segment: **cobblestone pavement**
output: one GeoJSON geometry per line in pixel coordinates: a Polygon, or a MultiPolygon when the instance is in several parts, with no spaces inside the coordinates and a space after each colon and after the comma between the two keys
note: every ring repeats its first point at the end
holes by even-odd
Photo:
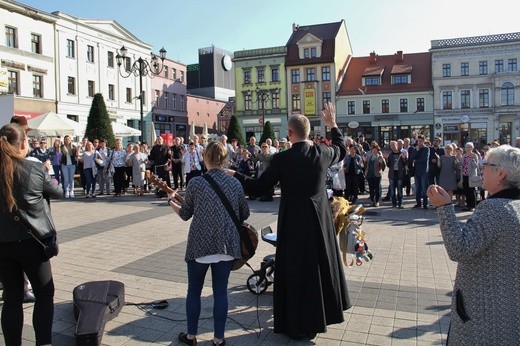
{"type": "MultiPolygon", "coordinates": [[[[411,210],[415,199],[405,196],[405,209],[392,209],[390,202],[383,202],[379,208],[367,208],[365,227],[368,244],[375,257],[372,262],[344,269],[353,306],[345,315],[345,323],[329,326],[327,333],[320,334],[312,341],[298,342],[272,332],[273,325],[272,306],[272,286],[262,295],[253,295],[246,288],[246,280],[252,270],[245,267],[231,274],[229,288],[229,317],[226,329],[227,345],[291,345],[295,344],[340,345],[366,344],[381,345],[430,345],[445,344],[449,323],[449,311],[452,285],[456,266],[447,256],[440,233],[435,210],[411,210]]],[[[126,301],[135,303],[167,300],[170,306],[163,310],[151,309],[147,306],[125,306],[117,318],[107,323],[102,341],[103,345],[178,345],[177,335],[186,329],[184,302],[187,286],[186,264],[183,260],[189,222],[184,222],[168,207],[165,199],[160,199],[151,194],[140,197],[130,195],[119,197],[103,195],[95,199],[85,199],[80,195],[73,200],[53,201],[52,210],[60,242],[60,255],[52,259],[56,291],[55,298],[54,345],[73,345],[75,328],[72,303],[72,289],[81,283],[97,280],[119,280],[125,284],[126,301]]],[[[269,225],[276,229],[277,211],[280,196],[276,196],[274,202],[250,201],[251,216],[248,222],[259,229],[269,225]]],[[[203,345],[211,345],[213,327],[211,286],[209,274],[203,292],[199,342],[203,345]]],[[[32,316],[32,304],[25,304],[24,344],[34,344],[34,335],[31,324],[32,316]]],[[[256,270],[264,256],[274,252],[274,246],[260,240],[257,254],[249,262],[256,270]]],[[[359,202],[367,204],[367,195],[361,195],[359,202]]],[[[466,217],[469,213],[461,213],[461,217],[466,217]]]]}

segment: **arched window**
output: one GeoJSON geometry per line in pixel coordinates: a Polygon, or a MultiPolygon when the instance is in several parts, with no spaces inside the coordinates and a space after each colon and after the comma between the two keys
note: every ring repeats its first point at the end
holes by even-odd
{"type": "Polygon", "coordinates": [[[515,88],[513,84],[509,82],[507,82],[502,85],[501,92],[501,102],[502,106],[510,106],[514,105],[514,90],[515,88]]]}

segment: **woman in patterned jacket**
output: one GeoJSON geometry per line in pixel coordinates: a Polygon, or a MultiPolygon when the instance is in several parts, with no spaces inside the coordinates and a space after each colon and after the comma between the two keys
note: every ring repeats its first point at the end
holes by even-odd
{"type": "MultiPolygon", "coordinates": [[[[169,198],[168,202],[176,213],[185,221],[193,217],[189,231],[185,258],[188,270],[188,291],[186,304],[187,322],[187,333],[181,333],[178,338],[180,342],[189,345],[197,345],[196,337],[198,330],[198,323],[201,307],[201,294],[207,270],[211,266],[214,303],[213,315],[214,323],[214,345],[225,345],[224,334],[228,308],[227,286],[234,259],[241,259],[240,237],[236,226],[217,194],[210,184],[205,178],[198,176],[191,179],[187,186],[185,199],[174,192],[169,198]]],[[[227,160],[227,150],[222,142],[210,142],[204,152],[204,161],[208,170],[205,174],[212,178],[220,188],[229,201],[240,222],[246,220],[250,213],[243,189],[239,181],[229,176],[222,170],[227,160]]]]}
{"type": "Polygon", "coordinates": [[[479,203],[473,214],[464,225],[458,222],[449,194],[436,184],[428,188],[428,196],[433,205],[437,207],[441,231],[449,258],[458,263],[452,301],[451,324],[447,343],[455,345],[520,345],[520,171],[520,149],[504,145],[489,151],[482,163],[483,167],[483,188],[489,192],[489,198],[479,203]]]}

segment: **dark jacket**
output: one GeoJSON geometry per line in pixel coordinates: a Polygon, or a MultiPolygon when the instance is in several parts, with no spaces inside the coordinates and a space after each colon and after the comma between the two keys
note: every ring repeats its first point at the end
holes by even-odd
{"type": "MultiPolygon", "coordinates": [[[[71,163],[75,165],[77,164],[77,152],[78,148],[76,146],[72,145],[72,150],[69,151],[68,154],[69,155],[71,159],[71,163]]],[[[62,165],[66,165],[67,163],[66,147],[63,144],[61,147],[62,154],[61,163],[62,165]]]]}
{"type": "Polygon", "coordinates": [[[398,163],[398,175],[397,179],[403,179],[406,173],[406,168],[407,162],[408,160],[403,158],[400,151],[399,151],[396,156],[394,152],[389,153],[387,158],[388,176],[389,179],[395,179],[394,165],[397,157],[398,163]]]}
{"type": "Polygon", "coordinates": [[[347,175],[351,174],[354,175],[358,175],[363,174],[364,169],[363,168],[363,161],[361,157],[361,156],[356,154],[354,158],[352,158],[349,154],[347,154],[344,160],[344,162],[343,166],[345,170],[345,174],[347,175]],[[350,167],[350,163],[352,159],[354,159],[354,172],[349,171],[350,167]]]}
{"type": "MultiPolygon", "coordinates": [[[[14,194],[19,212],[25,221],[35,229],[39,229],[46,230],[55,228],[50,210],[49,198],[63,198],[63,189],[51,178],[46,169],[41,163],[27,160],[23,160],[19,178],[15,175],[14,186],[15,184],[14,194]]],[[[14,221],[13,214],[2,211],[0,211],[0,223],[2,226],[0,233],[0,242],[8,242],[26,239],[31,237],[23,226],[18,222],[14,221]]]]}
{"type": "Polygon", "coordinates": [[[165,165],[171,157],[171,154],[168,146],[164,145],[157,145],[157,144],[152,147],[148,159],[152,161],[153,166],[156,166],[165,165]]]}
{"type": "Polygon", "coordinates": [[[428,173],[429,169],[429,165],[430,151],[428,147],[424,146],[421,148],[415,148],[410,155],[410,159],[413,163],[414,171],[415,175],[423,175],[428,173]]]}
{"type": "Polygon", "coordinates": [[[274,332],[295,335],[302,333],[324,332],[329,324],[341,323],[344,319],[343,312],[351,306],[348,294],[344,271],[335,234],[333,222],[325,184],[328,167],[339,162],[345,157],[346,149],[341,133],[334,127],[331,131],[332,139],[332,146],[314,145],[308,141],[294,143],[292,148],[274,155],[268,168],[258,179],[252,179],[238,173],[234,173],[245,188],[246,194],[261,195],[268,193],[279,181],[281,188],[281,200],[278,214],[275,287],[273,304],[274,310],[274,332]]]}

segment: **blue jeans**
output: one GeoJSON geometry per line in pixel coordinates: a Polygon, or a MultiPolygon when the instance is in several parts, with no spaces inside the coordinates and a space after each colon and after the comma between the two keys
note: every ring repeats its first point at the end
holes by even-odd
{"type": "Polygon", "coordinates": [[[74,165],[62,165],[63,185],[64,192],[69,192],[73,193],[74,191],[74,175],[76,170],[76,166],[74,165]]]}
{"type": "Polygon", "coordinates": [[[392,202],[392,206],[401,206],[402,204],[402,196],[403,198],[402,189],[402,184],[403,180],[401,179],[389,179],[389,183],[390,197],[392,202]],[[396,194],[396,190],[397,188],[397,192],[396,194]]]}
{"type": "Polygon", "coordinates": [[[428,184],[428,173],[426,172],[417,172],[417,170],[414,176],[416,191],[416,204],[417,206],[421,206],[421,202],[422,202],[422,206],[423,208],[427,208],[428,204],[428,200],[426,192],[427,192],[428,184]]]}
{"type": "Polygon", "coordinates": [[[61,168],[62,167],[60,163],[59,165],[52,165],[54,173],[54,178],[57,180],[58,184],[61,182],[63,187],[63,182],[61,168]]]}
{"type": "Polygon", "coordinates": [[[199,263],[193,260],[187,262],[188,276],[188,289],[186,305],[187,322],[188,328],[187,333],[193,335],[197,335],[198,329],[198,324],[201,308],[201,293],[208,268],[211,266],[212,280],[212,285],[214,300],[213,314],[214,324],[214,337],[221,339],[224,338],[225,325],[227,320],[228,304],[228,299],[227,292],[229,276],[233,265],[233,261],[223,261],[216,263],[207,264],[199,263]]]}
{"type": "Polygon", "coordinates": [[[93,174],[93,169],[91,168],[84,168],[84,170],[83,170],[86,181],[86,194],[94,194],[95,190],[95,178],[93,174]]]}

